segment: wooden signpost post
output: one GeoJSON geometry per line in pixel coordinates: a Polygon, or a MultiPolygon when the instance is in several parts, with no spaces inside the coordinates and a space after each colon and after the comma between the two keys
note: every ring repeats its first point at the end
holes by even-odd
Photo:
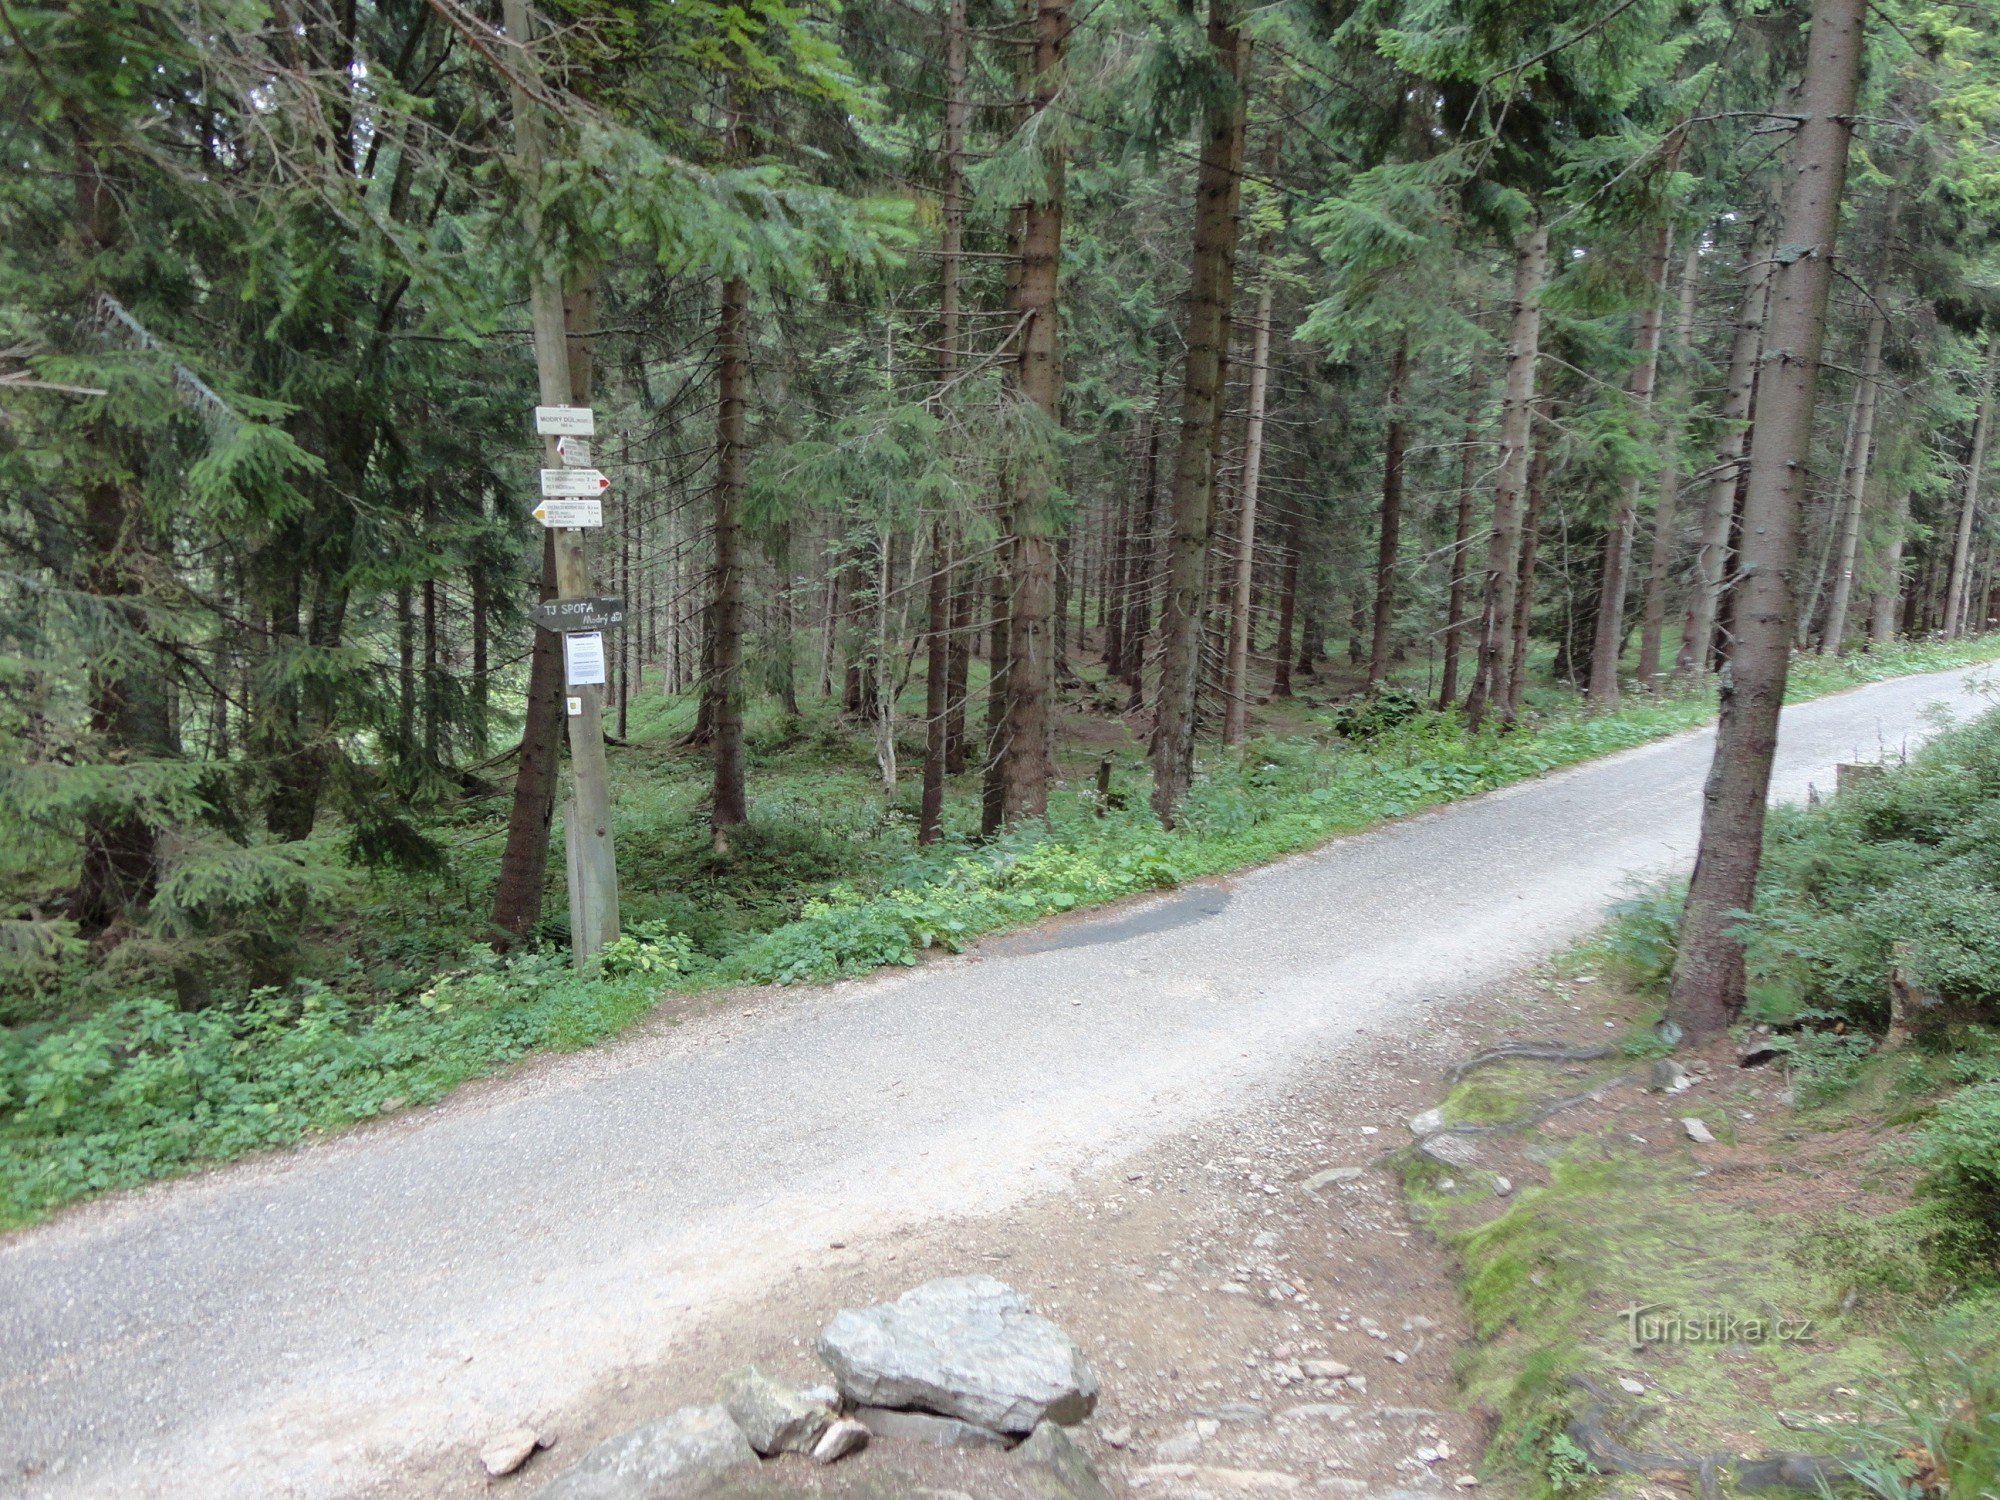
{"type": "MultiPolygon", "coordinates": [[[[543,156],[541,126],[535,103],[516,79],[513,92],[517,156],[527,195],[526,217],[532,265],[529,280],[530,319],[540,398],[534,413],[535,428],[543,442],[540,519],[553,530],[558,603],[592,600],[595,593],[585,543],[588,529],[602,525],[602,499],[610,482],[588,465],[588,447],[565,441],[595,436],[594,411],[574,402],[568,357],[561,285],[541,256],[538,194],[543,156]]],[[[565,820],[570,922],[574,960],[584,969],[619,933],[619,895],[612,833],[602,716],[604,648],[601,634],[591,631],[588,637],[565,635],[565,697],[573,789],[565,820]]],[[[526,0],[502,0],[502,15],[507,35],[524,45],[531,39],[526,0]]]]}

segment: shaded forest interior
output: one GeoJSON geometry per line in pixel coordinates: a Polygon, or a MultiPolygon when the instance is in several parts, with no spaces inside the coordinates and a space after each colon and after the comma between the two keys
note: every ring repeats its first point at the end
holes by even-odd
{"type": "Polygon", "coordinates": [[[0,67],[30,109],[10,115],[0,429],[0,723],[0,967],[13,1046],[123,995],[200,1008],[307,979],[368,1003],[414,996],[470,949],[563,946],[574,662],[530,612],[568,587],[559,552],[623,602],[600,696],[623,931],[719,960],[826,899],[925,885],[969,849],[1024,848],[1068,818],[1148,808],[1163,836],[1256,789],[1267,762],[1477,765],[1508,737],[1593,720],[1668,728],[1704,714],[1742,639],[1739,581],[1782,576],[1783,619],[1754,606],[1779,697],[1795,656],[1941,663],[1994,618],[2000,537],[1982,489],[2000,349],[1992,263],[1995,18],[1909,10],[1854,36],[1855,129],[1823,254],[1787,238],[1813,120],[1810,42],[1847,23],[1839,7],[1639,3],[1158,8],[945,0],[925,6],[489,5],[443,0],[10,4],[0,67]],[[1810,262],[1830,270],[1810,383],[1782,420],[1812,460],[1788,511],[1797,556],[1776,572],[1744,550],[1760,410],[1797,353],[1770,340],[1810,262]],[[535,407],[551,390],[595,414],[589,463],[608,480],[599,528],[550,530],[535,522],[535,407]]]}

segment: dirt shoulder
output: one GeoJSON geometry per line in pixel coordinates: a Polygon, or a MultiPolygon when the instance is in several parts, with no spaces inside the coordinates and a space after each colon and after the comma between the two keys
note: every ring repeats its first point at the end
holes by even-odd
{"type": "MultiPolygon", "coordinates": [[[[1406,1213],[1398,1158],[1413,1142],[1405,1121],[1440,1097],[1443,1069],[1520,1024],[1523,1002],[1510,989],[1415,1030],[1366,1034],[1224,1121],[1089,1174],[1010,1213],[948,1223],[886,1243],[829,1245],[818,1261],[755,1306],[712,1317],[655,1361],[631,1367],[563,1410],[520,1414],[558,1443],[492,1492],[527,1495],[599,1440],[679,1405],[710,1399],[717,1380],[745,1363],[803,1381],[825,1376],[812,1353],[812,1338],[839,1307],[886,1300],[929,1278],[983,1270],[1014,1285],[1084,1345],[1104,1385],[1100,1406],[1078,1435],[1114,1493],[1173,1496],[1442,1494],[1471,1486],[1491,1423],[1463,1408],[1453,1364],[1469,1331],[1459,1311],[1452,1261],[1406,1213]]],[[[880,1444],[828,1470],[787,1459],[770,1469],[777,1492],[850,1496],[936,1492],[982,1497],[1034,1492],[1005,1456],[880,1444]]],[[[487,1487],[473,1453],[454,1453],[371,1493],[474,1494],[487,1487]]]]}

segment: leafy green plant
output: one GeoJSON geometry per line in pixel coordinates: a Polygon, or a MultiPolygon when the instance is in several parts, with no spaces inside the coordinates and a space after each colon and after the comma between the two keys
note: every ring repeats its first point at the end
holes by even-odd
{"type": "MultiPolygon", "coordinates": [[[[1792,1033],[1775,1036],[1771,1045],[1789,1061],[1794,1095],[1799,1104],[1809,1107],[1829,1102],[1853,1086],[1876,1049],[1874,1039],[1865,1033],[1808,1026],[1792,1033]]],[[[1822,1014],[1813,1019],[1832,1019],[1822,1014]]]]}
{"type": "Polygon", "coordinates": [[[1583,1489],[1597,1475],[1584,1450],[1565,1432],[1556,1432],[1547,1442],[1543,1469],[1551,1490],[1559,1494],[1574,1494],[1583,1489]]]}
{"type": "Polygon", "coordinates": [[[641,925],[624,933],[603,949],[599,956],[599,970],[607,979],[636,975],[649,975],[663,978],[689,973],[695,966],[696,960],[691,941],[684,933],[669,931],[660,923],[641,925]]]}

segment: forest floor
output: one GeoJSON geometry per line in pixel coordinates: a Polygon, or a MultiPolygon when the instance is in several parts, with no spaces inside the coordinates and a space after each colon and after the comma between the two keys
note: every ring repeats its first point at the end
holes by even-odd
{"type": "MultiPolygon", "coordinates": [[[[1454,1489],[1485,1437],[1450,1401],[1457,1320],[1447,1261],[1400,1218],[1398,1180],[1378,1165],[1408,1115],[1438,1100],[1441,1068],[1522,1021],[1526,967],[1590,929],[1628,877],[1677,865],[1690,854],[1710,736],[1696,732],[1392,824],[1250,874],[1103,918],[1083,916],[912,970],[824,988],[728,990],[697,1013],[665,1008],[620,1045],[541,1062],[342,1137],[79,1209],[0,1243],[0,1443],[25,1494],[477,1494],[479,1441],[526,1419],[558,1439],[529,1471],[550,1474],[606,1432],[693,1395],[750,1358],[794,1371],[827,1315],[946,1270],[995,1269],[1083,1339],[1106,1380],[1093,1443],[1119,1483],[1170,1494],[1454,1489]],[[1289,1368],[1308,1356],[1345,1360],[1368,1388],[1323,1389],[1289,1368]],[[1341,1164],[1364,1168],[1356,1182],[1307,1191],[1304,1179],[1341,1164]]],[[[1956,673],[1893,682],[1788,710],[1776,790],[1791,799],[1828,782],[1830,764],[1922,739],[1941,700],[1963,713],[1985,702],[1956,673]]],[[[888,1446],[823,1482],[864,1484],[888,1446]]]]}

